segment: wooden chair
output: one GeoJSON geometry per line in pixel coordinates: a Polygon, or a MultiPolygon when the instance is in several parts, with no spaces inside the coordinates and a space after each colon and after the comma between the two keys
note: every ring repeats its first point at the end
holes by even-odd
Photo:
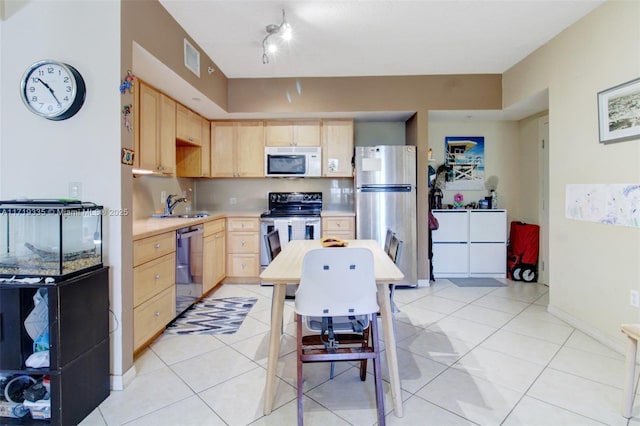
{"type": "Polygon", "coordinates": [[[374,364],[375,390],[379,425],[385,426],[383,391],[381,379],[380,354],[376,314],[379,310],[372,252],[366,248],[322,248],[309,251],[303,259],[301,279],[296,295],[295,306],[297,317],[297,377],[298,425],[303,425],[303,363],[314,362],[335,362],[373,359],[374,364]],[[363,343],[363,332],[371,328],[371,345],[363,343]],[[303,324],[315,334],[303,336],[303,324]]]}
{"type": "Polygon", "coordinates": [[[640,337],[640,324],[621,324],[621,331],[628,337],[628,343],[625,363],[626,365],[626,373],[621,411],[624,418],[631,418],[635,394],[634,390],[635,386],[636,372],[636,366],[637,344],[640,337]]]}

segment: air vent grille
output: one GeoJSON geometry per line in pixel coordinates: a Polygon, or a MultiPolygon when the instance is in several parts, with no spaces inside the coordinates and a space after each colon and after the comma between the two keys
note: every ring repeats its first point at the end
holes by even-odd
{"type": "Polygon", "coordinates": [[[184,42],[184,61],[185,67],[192,71],[196,76],[200,77],[200,53],[185,37],[184,42]]]}

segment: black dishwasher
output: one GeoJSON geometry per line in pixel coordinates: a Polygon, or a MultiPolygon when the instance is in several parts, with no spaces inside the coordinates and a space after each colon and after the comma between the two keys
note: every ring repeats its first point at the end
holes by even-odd
{"type": "Polygon", "coordinates": [[[203,260],[203,225],[190,226],[176,230],[176,316],[180,315],[202,296],[203,292],[203,276],[202,272],[203,260]]]}

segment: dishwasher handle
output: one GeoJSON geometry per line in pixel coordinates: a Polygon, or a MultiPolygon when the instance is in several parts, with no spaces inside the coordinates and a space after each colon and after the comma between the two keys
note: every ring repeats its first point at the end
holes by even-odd
{"type": "Polygon", "coordinates": [[[204,228],[199,226],[197,227],[179,229],[177,232],[177,239],[185,239],[190,238],[194,236],[203,234],[204,232],[204,228]]]}

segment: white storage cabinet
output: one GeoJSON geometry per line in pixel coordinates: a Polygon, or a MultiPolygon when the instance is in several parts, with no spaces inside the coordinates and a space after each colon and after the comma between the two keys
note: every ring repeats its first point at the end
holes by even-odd
{"type": "Polygon", "coordinates": [[[434,274],[435,278],[456,277],[485,277],[506,278],[506,249],[507,241],[506,210],[432,210],[440,224],[439,229],[432,232],[433,242],[433,262],[434,274]]]}

